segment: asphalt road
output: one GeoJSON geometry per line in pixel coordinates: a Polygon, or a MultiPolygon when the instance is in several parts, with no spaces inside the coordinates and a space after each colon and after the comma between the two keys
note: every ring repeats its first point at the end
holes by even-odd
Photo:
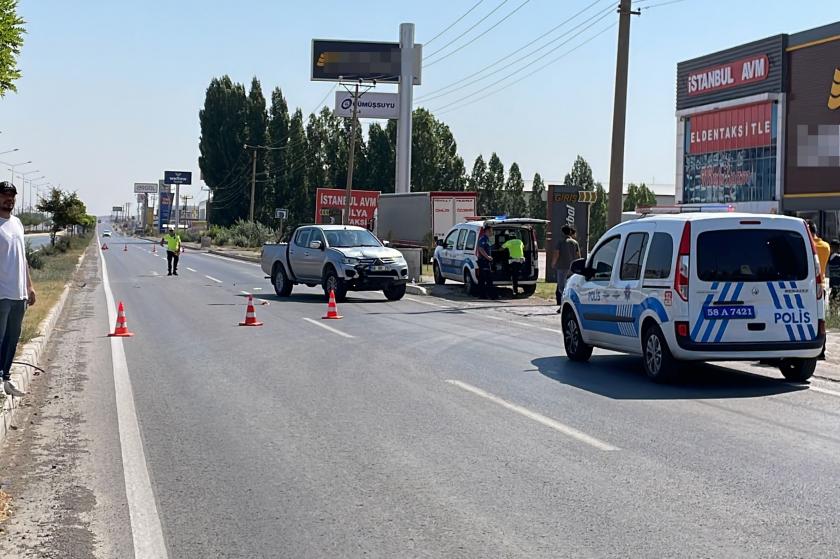
{"type": "Polygon", "coordinates": [[[30,243],[31,247],[34,249],[40,248],[49,244],[50,242],[50,233],[36,233],[34,234],[29,234],[25,235],[25,240],[30,243]]]}
{"type": "Polygon", "coordinates": [[[56,393],[68,408],[51,420],[40,415],[13,436],[0,467],[8,467],[3,489],[18,497],[15,517],[0,541],[0,551],[25,556],[29,548],[54,557],[130,557],[160,535],[168,557],[793,557],[840,557],[840,387],[823,379],[801,387],[766,369],[691,366],[683,383],[669,387],[648,383],[636,358],[598,351],[588,365],[567,362],[550,307],[538,321],[514,320],[494,306],[412,297],[390,304],[378,293],[353,294],[339,309],[342,321],[322,321],[326,306],[319,290],[297,287],[289,300],[278,300],[258,266],[195,252],[182,254],[178,277],[166,277],[165,253],[115,238],[103,254],[114,299],[124,302],[132,337],[114,344],[102,336],[113,327],[97,260],[86,263],[87,277],[71,298],[73,328],[57,337],[49,382],[32,396],[36,408],[56,393]],[[238,327],[245,314],[244,292],[255,294],[260,328],[238,327]],[[36,451],[58,433],[70,442],[61,454],[36,451]],[[129,396],[122,376],[119,347],[124,350],[129,396]],[[37,512],[53,511],[55,526],[37,512]],[[139,432],[132,435],[132,412],[139,432]]]}

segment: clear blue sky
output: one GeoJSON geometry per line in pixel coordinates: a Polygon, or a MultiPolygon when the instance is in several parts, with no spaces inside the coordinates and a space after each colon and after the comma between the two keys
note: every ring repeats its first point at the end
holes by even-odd
{"type": "MultiPolygon", "coordinates": [[[[108,214],[111,206],[133,201],[132,182],[161,179],[164,169],[191,170],[198,179],[199,113],[209,79],[226,73],[242,83],[257,75],[266,94],[280,85],[292,107],[313,110],[332,85],[308,80],[311,38],[397,40],[400,22],[415,22],[417,43],[426,43],[478,0],[436,0],[365,3],[330,1],[319,2],[182,0],[131,2],[107,0],[20,0],[19,11],[28,22],[17,93],[0,100],[0,152],[17,146],[21,151],[0,157],[5,162],[29,160],[54,183],[77,191],[93,213],[108,214]]],[[[440,115],[453,131],[468,170],[477,154],[497,152],[506,166],[518,161],[526,180],[539,171],[546,180],[561,181],[578,153],[592,164],[596,178],[607,183],[617,29],[613,28],[545,70],[472,105],[440,115]]],[[[836,0],[765,0],[686,0],[646,10],[632,24],[625,180],[673,184],[675,161],[675,74],[677,62],[778,33],[791,33],[833,22],[840,16],[836,0]]],[[[592,2],[588,0],[532,0],[493,31],[444,61],[424,69],[422,86],[415,88],[415,98],[460,79],[515,50],[592,2]]],[[[502,0],[485,0],[472,14],[426,49],[428,55],[492,10],[502,0]]],[[[465,42],[520,5],[523,0],[511,0],[452,48],[465,42]]],[[[513,70],[424,105],[434,110],[473,92],[513,70]]],[[[546,56],[545,62],[612,23],[617,16],[610,16],[564,48],[546,56]]],[[[535,45],[540,45],[611,2],[602,0],[585,15],[535,45]]],[[[663,3],[668,0],[643,0],[638,7],[663,3]]],[[[195,186],[185,192],[202,197],[195,186]]],[[[2,165],[0,178],[10,174],[2,165]]]]}

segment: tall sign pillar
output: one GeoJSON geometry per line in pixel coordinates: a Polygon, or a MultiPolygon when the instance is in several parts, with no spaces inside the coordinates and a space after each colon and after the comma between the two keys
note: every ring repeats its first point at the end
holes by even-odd
{"type": "Polygon", "coordinates": [[[415,26],[411,23],[401,23],[400,28],[400,59],[401,57],[399,89],[400,116],[397,123],[396,176],[396,193],[410,193],[412,136],[412,115],[415,56],[414,51],[414,36],[415,26]]]}

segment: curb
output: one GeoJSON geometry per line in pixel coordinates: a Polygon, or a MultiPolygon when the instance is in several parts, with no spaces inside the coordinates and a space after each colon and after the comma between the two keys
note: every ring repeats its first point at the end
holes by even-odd
{"type": "MultiPolygon", "coordinates": [[[[57,321],[63,310],[69,294],[71,280],[66,283],[59,299],[44,319],[38,326],[38,331],[43,334],[32,339],[16,352],[15,360],[29,363],[39,366],[57,321]]],[[[0,445],[1,447],[13,423],[15,412],[21,405],[20,399],[5,395],[0,412],[0,445]]],[[[11,370],[12,381],[24,392],[29,392],[29,388],[32,382],[33,372],[32,367],[14,364],[11,370]]],[[[78,270],[84,261],[87,251],[87,247],[79,258],[74,273],[78,270]]]]}
{"type": "Polygon", "coordinates": [[[211,249],[207,251],[210,254],[247,262],[259,263],[262,261],[257,257],[253,257],[231,253],[211,249]]]}
{"type": "Polygon", "coordinates": [[[424,287],[414,284],[406,284],[406,292],[410,294],[416,295],[427,296],[429,295],[428,290],[424,287]]]}

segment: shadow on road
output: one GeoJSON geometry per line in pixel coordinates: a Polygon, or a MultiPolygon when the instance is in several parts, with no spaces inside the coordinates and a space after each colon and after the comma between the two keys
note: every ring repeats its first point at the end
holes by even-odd
{"type": "MultiPolygon", "coordinates": [[[[428,291],[429,295],[442,299],[453,301],[466,301],[470,302],[481,301],[479,297],[467,295],[463,285],[451,284],[440,285],[434,284],[423,284],[422,286],[428,291]]],[[[526,297],[521,294],[514,296],[512,289],[508,287],[497,287],[497,293],[499,300],[509,304],[522,304],[532,306],[543,305],[550,306],[542,299],[531,297],[526,297]]]]}
{"type": "MultiPolygon", "coordinates": [[[[275,294],[261,293],[252,293],[253,299],[279,303],[286,302],[291,302],[312,304],[327,305],[327,300],[322,293],[308,293],[296,294],[294,292],[289,297],[279,297],[275,294]]],[[[388,303],[387,299],[383,295],[381,299],[373,299],[354,297],[352,293],[348,293],[346,301],[338,304],[355,304],[359,303],[363,304],[372,303],[388,303]]],[[[237,295],[246,299],[248,295],[242,294],[237,295]]]]}
{"type": "Polygon", "coordinates": [[[671,384],[656,384],[647,378],[638,357],[618,355],[596,356],[587,363],[574,363],[563,357],[549,357],[533,359],[532,363],[544,376],[561,383],[614,399],[652,400],[754,398],[807,390],[808,384],[798,385],[780,379],[748,373],[715,365],[699,363],[686,363],[679,378],[671,384]]]}

